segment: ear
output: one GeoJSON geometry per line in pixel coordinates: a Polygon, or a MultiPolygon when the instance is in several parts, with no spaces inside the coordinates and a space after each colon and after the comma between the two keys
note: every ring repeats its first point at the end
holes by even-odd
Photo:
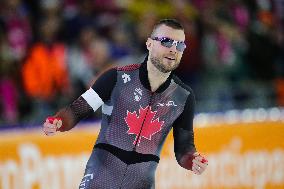
{"type": "Polygon", "coordinates": [[[150,38],[148,38],[146,42],[147,51],[148,49],[149,51],[152,45],[152,42],[150,38]]]}

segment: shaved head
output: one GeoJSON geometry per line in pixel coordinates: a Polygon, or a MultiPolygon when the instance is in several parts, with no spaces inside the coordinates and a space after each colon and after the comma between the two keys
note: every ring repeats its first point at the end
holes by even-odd
{"type": "Polygon", "coordinates": [[[152,32],[151,37],[155,36],[156,32],[157,29],[162,25],[168,26],[169,27],[173,29],[181,30],[185,31],[184,30],[183,26],[176,20],[174,19],[163,19],[161,20],[156,24],[155,25],[152,32]]]}

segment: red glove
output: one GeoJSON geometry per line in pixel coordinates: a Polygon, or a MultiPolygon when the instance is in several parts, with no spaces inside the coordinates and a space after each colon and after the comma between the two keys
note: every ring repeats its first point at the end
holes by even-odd
{"type": "Polygon", "coordinates": [[[58,117],[48,117],[43,125],[43,129],[44,133],[48,136],[51,136],[55,134],[59,129],[62,125],[62,119],[58,117]]]}

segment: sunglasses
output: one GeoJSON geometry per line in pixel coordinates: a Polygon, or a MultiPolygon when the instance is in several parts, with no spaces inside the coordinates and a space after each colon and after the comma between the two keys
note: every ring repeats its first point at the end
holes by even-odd
{"type": "Polygon", "coordinates": [[[161,45],[165,47],[170,48],[174,45],[175,45],[177,50],[181,52],[183,52],[185,50],[186,46],[186,44],[182,41],[178,41],[171,39],[167,37],[152,37],[151,39],[153,40],[160,41],[161,45]]]}

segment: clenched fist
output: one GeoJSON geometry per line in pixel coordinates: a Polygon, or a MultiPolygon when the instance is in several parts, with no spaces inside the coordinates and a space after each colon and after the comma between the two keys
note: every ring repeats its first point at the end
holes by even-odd
{"type": "Polygon", "coordinates": [[[207,167],[208,165],[208,160],[201,156],[200,154],[196,153],[195,152],[194,157],[192,161],[192,170],[194,173],[199,175],[202,174],[207,167]]]}
{"type": "Polygon", "coordinates": [[[54,117],[48,117],[43,125],[43,129],[44,133],[48,136],[51,136],[55,134],[59,129],[62,125],[62,119],[57,117],[56,118],[54,117]]]}

